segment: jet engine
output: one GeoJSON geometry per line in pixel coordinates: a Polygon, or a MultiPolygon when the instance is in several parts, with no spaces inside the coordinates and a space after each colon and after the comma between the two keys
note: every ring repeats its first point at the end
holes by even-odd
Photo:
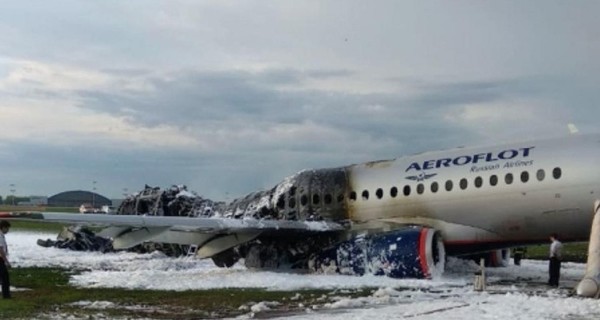
{"type": "Polygon", "coordinates": [[[334,270],[339,273],[350,275],[362,275],[366,274],[385,275],[394,278],[430,278],[434,274],[441,274],[444,268],[445,260],[445,249],[440,234],[436,230],[424,227],[409,227],[409,228],[383,233],[361,235],[324,250],[311,260],[311,268],[317,272],[321,271],[334,270]]]}

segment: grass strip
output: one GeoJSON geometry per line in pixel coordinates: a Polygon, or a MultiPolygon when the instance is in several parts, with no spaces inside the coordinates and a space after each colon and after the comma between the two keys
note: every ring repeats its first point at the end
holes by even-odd
{"type": "MultiPolygon", "coordinates": [[[[564,243],[562,251],[563,261],[584,263],[587,262],[588,246],[588,242],[576,242],[572,243],[564,243]]],[[[549,254],[549,244],[545,245],[539,245],[531,246],[527,247],[527,250],[525,256],[526,259],[542,260],[548,260],[549,254]]]]}
{"type": "Polygon", "coordinates": [[[269,291],[262,289],[238,289],[240,288],[178,291],[138,290],[107,288],[79,288],[68,285],[69,277],[76,272],[57,268],[15,268],[11,271],[11,283],[18,288],[27,288],[27,290],[13,292],[13,299],[7,300],[0,299],[0,319],[24,319],[39,318],[43,315],[58,314],[85,318],[92,317],[100,312],[104,315],[110,317],[165,319],[212,318],[233,317],[251,312],[249,307],[261,301],[276,302],[280,304],[273,308],[273,312],[286,312],[303,311],[304,306],[329,302],[328,298],[332,293],[349,297],[366,296],[372,294],[372,289],[360,289],[341,294],[331,290],[269,291]],[[80,301],[105,301],[114,303],[118,307],[99,310],[83,308],[72,304],[80,301]]]}

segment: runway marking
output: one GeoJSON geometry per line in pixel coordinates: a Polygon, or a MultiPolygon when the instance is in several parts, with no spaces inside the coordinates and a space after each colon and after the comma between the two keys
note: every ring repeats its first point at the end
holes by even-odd
{"type": "MultiPolygon", "coordinates": [[[[443,312],[462,308],[466,307],[471,306],[471,304],[465,303],[465,304],[449,307],[431,310],[429,311],[416,314],[408,315],[403,316],[403,317],[408,318],[412,318],[420,316],[429,315],[443,312]]],[[[488,302],[483,302],[479,304],[485,304],[488,302]]]]}

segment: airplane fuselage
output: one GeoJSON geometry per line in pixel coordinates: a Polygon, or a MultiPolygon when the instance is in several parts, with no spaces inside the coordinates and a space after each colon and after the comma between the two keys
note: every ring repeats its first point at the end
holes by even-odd
{"type": "Polygon", "coordinates": [[[446,151],[428,153],[386,161],[356,165],[349,169],[351,188],[358,193],[356,200],[349,200],[348,207],[352,220],[359,224],[376,224],[383,221],[401,224],[408,223],[431,226],[441,231],[448,247],[484,244],[501,247],[507,244],[532,243],[546,241],[550,233],[557,233],[565,240],[587,240],[592,216],[592,207],[600,189],[600,173],[595,164],[600,155],[600,136],[572,136],[561,139],[545,140],[478,148],[463,148],[446,151]],[[394,198],[396,188],[398,192],[394,198]]]}
{"type": "MultiPolygon", "coordinates": [[[[218,211],[204,210],[189,213],[189,217],[169,216],[165,210],[150,217],[146,212],[117,215],[86,214],[82,215],[33,212],[0,213],[5,218],[108,225],[100,234],[113,239],[113,247],[122,249],[146,242],[155,242],[197,246],[197,256],[211,259],[219,266],[230,266],[242,258],[248,268],[265,268],[289,266],[319,271],[333,268],[343,274],[383,274],[394,277],[428,278],[436,270],[442,270],[446,254],[468,256],[488,251],[497,254],[502,249],[523,245],[547,242],[550,234],[558,234],[563,241],[588,240],[593,214],[593,205],[600,192],[600,172],[596,165],[600,155],[600,135],[573,135],[564,138],[519,142],[486,147],[460,148],[340,167],[302,171],[285,179],[271,189],[252,193],[225,206],[218,211]]],[[[153,207],[161,208],[161,196],[153,207]]]]}
{"type": "MultiPolygon", "coordinates": [[[[426,226],[439,230],[450,253],[460,254],[485,249],[503,248],[523,244],[546,242],[550,233],[557,233],[565,240],[584,240],[588,237],[592,214],[592,206],[600,191],[600,171],[596,167],[596,159],[600,159],[600,135],[582,135],[563,138],[522,142],[487,147],[461,148],[426,153],[389,160],[372,162],[337,168],[303,171],[279,184],[269,194],[274,210],[271,214],[278,219],[307,220],[320,219],[347,223],[351,233],[366,231],[378,232],[392,230],[408,225],[426,226]]],[[[257,210],[259,200],[253,205],[244,204],[244,210],[257,210]]]]}

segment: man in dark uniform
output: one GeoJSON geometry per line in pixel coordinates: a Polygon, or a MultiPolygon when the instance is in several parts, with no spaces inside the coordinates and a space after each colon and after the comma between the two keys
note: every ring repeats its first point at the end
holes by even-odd
{"type": "Polygon", "coordinates": [[[10,289],[10,285],[8,269],[11,267],[10,263],[8,259],[8,249],[7,244],[5,238],[5,234],[9,232],[10,227],[10,223],[4,220],[0,222],[0,279],[2,283],[2,295],[4,299],[11,299],[10,289]]]}
{"type": "Polygon", "coordinates": [[[548,284],[551,286],[558,287],[559,283],[561,263],[562,254],[561,256],[562,247],[562,243],[558,239],[557,233],[550,236],[551,243],[550,248],[549,259],[550,257],[549,266],[549,280],[548,284]]]}

